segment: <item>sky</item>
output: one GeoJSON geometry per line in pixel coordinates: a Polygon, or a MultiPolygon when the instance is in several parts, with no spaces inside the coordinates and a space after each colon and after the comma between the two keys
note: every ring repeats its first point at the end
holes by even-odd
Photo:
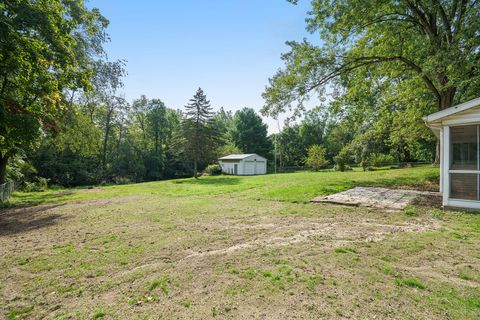
{"type": "MultiPolygon", "coordinates": [[[[247,106],[259,111],[263,104],[262,93],[270,78],[283,64],[279,56],[289,50],[285,42],[290,40],[315,39],[304,28],[310,1],[302,1],[296,6],[284,0],[138,0],[90,0],[87,6],[100,8],[101,13],[111,22],[107,30],[112,40],[104,46],[110,60],[123,59],[127,61],[127,72],[122,93],[129,102],[143,94],[150,98],[160,98],[169,108],[182,109],[199,87],[203,88],[215,111],[223,106],[227,110],[237,110],[247,106]]],[[[274,119],[264,118],[269,127],[269,133],[277,132],[277,123],[274,119]]]]}

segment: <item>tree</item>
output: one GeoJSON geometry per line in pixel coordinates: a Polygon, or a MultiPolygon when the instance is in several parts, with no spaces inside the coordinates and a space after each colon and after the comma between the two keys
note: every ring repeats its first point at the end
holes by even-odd
{"type": "Polygon", "coordinates": [[[308,167],[312,168],[312,170],[317,171],[324,167],[328,162],[325,157],[326,153],[326,151],[324,147],[317,145],[312,145],[308,150],[308,154],[305,163],[308,167]]]}
{"type": "MultiPolygon", "coordinates": [[[[480,38],[477,33],[480,28],[480,2],[473,0],[345,0],[341,1],[313,0],[307,28],[311,33],[318,32],[322,41],[319,47],[306,41],[289,43],[291,50],[281,57],[287,65],[270,79],[270,84],[264,92],[265,104],[263,114],[276,115],[287,110],[303,110],[305,101],[313,94],[324,95],[326,86],[331,86],[346,94],[361,87],[361,81],[366,79],[369,93],[375,93],[375,88],[388,87],[384,101],[376,101],[383,104],[388,100],[395,109],[401,112],[409,105],[422,111],[416,113],[415,122],[419,122],[425,113],[450,107],[455,103],[476,97],[480,88],[480,38]],[[394,95],[408,101],[407,105],[395,103],[394,95]]],[[[351,100],[353,109],[367,101],[351,100]]],[[[371,104],[371,110],[378,109],[379,105],[371,104]]],[[[375,95],[384,96],[381,91],[376,91],[375,95]]],[[[293,4],[299,1],[290,0],[293,4]]]]}
{"type": "Polygon", "coordinates": [[[212,109],[209,101],[201,88],[199,88],[192,99],[190,101],[185,107],[185,115],[183,123],[184,137],[186,141],[186,149],[189,156],[193,161],[193,169],[194,177],[198,178],[198,166],[201,161],[209,160],[210,155],[213,155],[218,143],[218,135],[212,123],[213,115],[212,109]]]}
{"type": "Polygon", "coordinates": [[[269,155],[272,149],[272,145],[267,136],[267,125],[263,123],[262,119],[252,108],[244,108],[241,110],[236,112],[234,116],[230,135],[234,144],[245,153],[256,153],[265,156],[269,155]]]}
{"type": "Polygon", "coordinates": [[[56,129],[54,116],[65,101],[64,92],[79,89],[87,89],[91,88],[92,58],[102,54],[102,45],[107,39],[104,30],[109,22],[95,9],[89,10],[82,1],[52,0],[48,1],[1,1],[0,6],[0,58],[0,183],[4,182],[8,159],[21,151],[32,147],[43,130],[56,129]]]}

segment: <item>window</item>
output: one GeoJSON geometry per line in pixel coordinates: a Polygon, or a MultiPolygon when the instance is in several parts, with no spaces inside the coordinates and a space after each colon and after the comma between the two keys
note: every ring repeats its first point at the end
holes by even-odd
{"type": "Polygon", "coordinates": [[[480,129],[480,125],[469,125],[467,126],[456,126],[450,128],[450,176],[450,198],[466,200],[480,200],[480,167],[479,156],[480,148],[479,143],[480,129]]]}

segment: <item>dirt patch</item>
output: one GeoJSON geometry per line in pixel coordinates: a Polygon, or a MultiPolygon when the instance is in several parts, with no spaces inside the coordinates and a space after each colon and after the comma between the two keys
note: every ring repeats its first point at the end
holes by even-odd
{"type": "Polygon", "coordinates": [[[440,194],[435,192],[412,190],[389,189],[385,188],[369,187],[356,187],[351,189],[341,192],[326,196],[320,196],[312,199],[312,202],[323,203],[368,207],[390,210],[402,210],[406,207],[414,202],[416,198],[429,197],[440,197],[440,194]]]}

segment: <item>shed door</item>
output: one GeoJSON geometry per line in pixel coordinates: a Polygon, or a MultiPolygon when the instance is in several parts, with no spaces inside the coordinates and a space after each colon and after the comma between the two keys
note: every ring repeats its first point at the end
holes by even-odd
{"type": "Polygon", "coordinates": [[[234,164],[234,174],[237,175],[238,173],[238,164],[234,164]]]}
{"type": "Polygon", "coordinates": [[[244,174],[248,175],[252,175],[255,174],[255,162],[253,161],[245,161],[244,174]]]}
{"type": "Polygon", "coordinates": [[[255,173],[258,174],[263,174],[267,173],[265,171],[265,162],[263,161],[257,161],[256,164],[256,168],[255,173]]]}
{"type": "Polygon", "coordinates": [[[468,125],[466,126],[455,126],[450,128],[450,168],[449,172],[450,184],[450,198],[465,200],[480,200],[480,159],[479,155],[480,149],[480,125],[468,125]]]}

